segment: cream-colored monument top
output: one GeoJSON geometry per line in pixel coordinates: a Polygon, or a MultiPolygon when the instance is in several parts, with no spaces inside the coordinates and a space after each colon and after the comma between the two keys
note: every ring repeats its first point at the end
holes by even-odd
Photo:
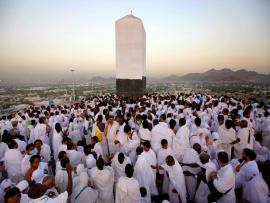
{"type": "Polygon", "coordinates": [[[130,14],[116,21],[115,26],[116,51],[116,79],[142,79],[142,77],[146,75],[146,53],[145,36],[145,32],[142,20],[134,15],[130,14]]]}

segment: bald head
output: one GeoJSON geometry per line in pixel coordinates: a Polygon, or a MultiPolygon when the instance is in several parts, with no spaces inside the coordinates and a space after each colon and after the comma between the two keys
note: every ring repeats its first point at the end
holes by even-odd
{"type": "Polygon", "coordinates": [[[176,163],[175,162],[174,158],[170,155],[169,156],[168,155],[166,159],[166,163],[168,166],[172,166],[176,163]]]}
{"type": "Polygon", "coordinates": [[[241,120],[240,123],[240,127],[242,128],[246,128],[248,126],[248,122],[245,120],[241,120]]]}
{"type": "Polygon", "coordinates": [[[204,153],[201,153],[199,157],[200,157],[200,162],[201,160],[202,164],[208,163],[210,158],[210,157],[207,153],[203,152],[204,153]]]}
{"type": "Polygon", "coordinates": [[[193,146],[193,148],[199,155],[201,152],[201,145],[197,143],[196,142],[193,146]]]}
{"type": "Polygon", "coordinates": [[[55,180],[54,176],[45,176],[43,179],[42,184],[46,186],[47,188],[51,188],[55,186],[55,180]]]}

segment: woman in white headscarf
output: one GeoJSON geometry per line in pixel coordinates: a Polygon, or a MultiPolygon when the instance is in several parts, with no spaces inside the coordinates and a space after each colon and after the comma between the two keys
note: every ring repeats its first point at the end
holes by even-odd
{"type": "MultiPolygon", "coordinates": [[[[77,191],[79,187],[79,177],[81,173],[85,171],[84,165],[83,164],[79,164],[78,166],[74,168],[73,181],[73,189],[72,191],[77,191]]],[[[73,192],[71,196],[71,198],[74,202],[75,196],[76,194],[73,192]]]]}
{"type": "Polygon", "coordinates": [[[91,173],[92,169],[96,166],[96,160],[92,154],[89,154],[86,158],[87,173],[90,178],[91,178],[91,173]]]}
{"type": "Polygon", "coordinates": [[[213,132],[211,136],[211,138],[208,142],[207,144],[208,146],[208,150],[210,157],[211,161],[212,160],[216,159],[217,152],[219,151],[218,142],[219,144],[219,134],[217,132],[213,132]]]}

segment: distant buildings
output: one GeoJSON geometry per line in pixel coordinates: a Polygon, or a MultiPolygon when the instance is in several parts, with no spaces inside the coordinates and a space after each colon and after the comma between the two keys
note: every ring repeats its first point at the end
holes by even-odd
{"type": "Polygon", "coordinates": [[[115,25],[116,53],[116,94],[119,96],[141,96],[145,93],[146,85],[146,51],[145,32],[142,20],[130,14],[116,21],[115,25]]]}

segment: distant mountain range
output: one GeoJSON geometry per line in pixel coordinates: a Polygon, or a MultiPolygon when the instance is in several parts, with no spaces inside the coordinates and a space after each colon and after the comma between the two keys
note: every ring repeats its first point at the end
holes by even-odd
{"type": "Polygon", "coordinates": [[[232,70],[227,68],[226,68],[219,70],[215,69],[211,69],[203,73],[191,73],[181,76],[173,75],[163,78],[164,81],[176,82],[187,81],[191,81],[216,82],[222,81],[225,82],[270,82],[270,74],[267,74],[269,75],[257,73],[256,71],[248,71],[244,69],[239,70],[235,71],[232,70]]]}
{"type": "MultiPolygon", "coordinates": [[[[174,83],[183,82],[251,82],[270,83],[270,74],[262,74],[258,73],[255,71],[248,71],[244,69],[233,71],[233,70],[226,68],[218,70],[216,69],[211,69],[203,73],[192,73],[186,74],[182,76],[175,75],[171,75],[163,78],[159,78],[147,77],[147,81],[150,82],[170,82],[174,83]]],[[[94,77],[91,79],[95,82],[104,83],[113,83],[115,80],[115,78],[94,77]]]]}
{"type": "MultiPolygon", "coordinates": [[[[234,71],[227,68],[218,70],[216,69],[211,69],[205,72],[201,73],[191,73],[180,76],[176,75],[170,75],[166,77],[160,78],[148,76],[147,79],[147,83],[171,83],[192,82],[228,82],[235,83],[233,82],[248,83],[248,82],[265,83],[270,84],[270,74],[262,74],[255,71],[248,71],[244,69],[234,71]]],[[[70,77],[66,77],[60,78],[50,78],[50,80],[40,80],[36,79],[30,80],[26,79],[21,81],[19,80],[0,80],[0,88],[6,86],[22,86],[20,85],[33,86],[37,85],[41,86],[60,85],[72,84],[72,81],[70,77]]],[[[90,77],[92,76],[87,74],[83,76],[76,75],[76,84],[88,83],[89,84],[93,83],[108,84],[115,84],[115,77],[104,77],[98,76],[90,77]]]]}
{"type": "Polygon", "coordinates": [[[111,83],[115,82],[115,78],[113,77],[107,77],[109,78],[98,76],[96,76],[92,78],[91,81],[95,83],[107,83],[105,84],[110,83],[111,83]]]}

